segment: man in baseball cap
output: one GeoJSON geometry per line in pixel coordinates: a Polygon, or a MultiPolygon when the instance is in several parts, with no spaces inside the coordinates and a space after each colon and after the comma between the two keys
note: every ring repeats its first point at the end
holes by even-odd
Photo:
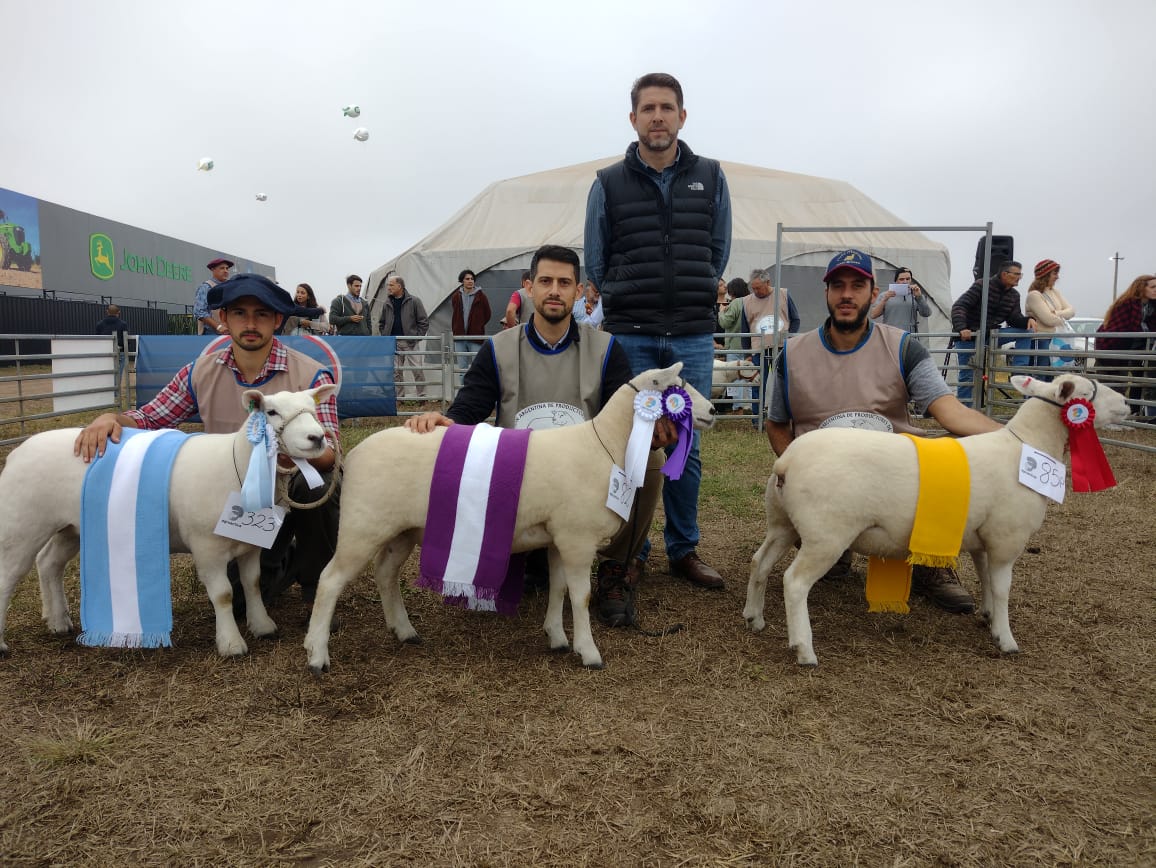
{"type": "Polygon", "coordinates": [[[212,276],[198,286],[195,295],[193,315],[197,323],[197,334],[210,333],[223,333],[227,330],[214,314],[215,308],[211,308],[207,300],[208,291],[218,284],[228,279],[230,269],[234,267],[235,263],[225,258],[215,258],[206,264],[212,276]]]}
{"type": "MultiPolygon", "coordinates": [[[[125,413],[105,413],[78,434],[74,452],[87,463],[105,452],[107,441],[119,442],[123,426],[147,429],[172,428],[199,414],[207,433],[231,433],[240,429],[248,414],[241,398],[246,389],[256,389],[267,395],[286,390],[299,391],[335,382],[331,371],[315,360],[286,346],[274,336],[285,315],[296,308],[290,294],[264,275],[242,274],[215,285],[206,294],[206,303],[217,310],[222,327],[231,339],[227,346],[203,354],[182,368],[152,401],[125,413]]],[[[324,505],[315,509],[290,511],[273,546],[261,554],[261,588],[267,604],[296,579],[307,606],[311,606],[319,575],[335,549],[338,524],[338,491],[324,505]],[[289,550],[295,534],[297,541],[292,559],[289,550]]],[[[336,461],[339,432],[336,399],[332,395],[318,406],[318,418],[326,432],[329,447],[321,457],[310,461],[328,483],[336,461]]],[[[318,499],[329,490],[328,484],[311,490],[299,471],[290,478],[290,499],[302,504],[318,499]]],[[[234,592],[234,610],[240,614],[244,603],[243,594],[234,592]]]]}
{"type": "MultiPolygon", "coordinates": [[[[907,405],[913,401],[917,413],[929,412],[947,431],[963,436],[1002,428],[988,417],[963,405],[952,393],[925,347],[903,330],[869,319],[868,313],[878,294],[871,257],[862,251],[850,249],[833,256],[823,278],[829,317],[818,329],[789,337],[780,358],[768,411],[767,432],[773,452],[780,456],[797,436],[814,429],[828,427],[852,427],[925,434],[911,419],[907,405]]],[[[947,611],[965,613],[974,610],[974,602],[952,570],[917,567],[912,576],[912,589],[947,611]]],[[[850,553],[846,553],[842,571],[850,571],[850,553]]]]}

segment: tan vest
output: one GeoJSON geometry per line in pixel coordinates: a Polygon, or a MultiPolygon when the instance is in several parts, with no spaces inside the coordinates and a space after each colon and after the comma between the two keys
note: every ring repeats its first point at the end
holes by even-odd
{"type": "Polygon", "coordinates": [[[894,431],[920,434],[925,433],[912,424],[907,407],[909,397],[900,364],[902,341],[906,333],[898,328],[871,322],[868,337],[855,350],[839,353],[823,344],[822,328],[794,336],[787,341],[782,362],[786,364],[787,401],[796,436],[827,424],[847,427],[884,428],[882,417],[888,421],[894,431]]]}
{"type": "Polygon", "coordinates": [[[519,323],[523,324],[527,323],[534,312],[533,304],[530,297],[530,293],[523,289],[519,289],[518,292],[521,298],[521,303],[519,307],[519,323]]]}
{"type": "MultiPolygon", "coordinates": [[[[751,332],[756,334],[751,338],[751,349],[757,351],[774,345],[774,326],[769,318],[776,315],[774,290],[765,297],[760,299],[752,292],[742,298],[743,309],[751,332]]],[[[778,342],[780,345],[787,335],[789,326],[787,292],[786,288],[780,288],[777,313],[778,323],[778,342]]]]}
{"type": "Polygon", "coordinates": [[[242,392],[253,388],[264,394],[273,394],[280,391],[299,391],[313,387],[317,374],[326,369],[320,362],[286,347],[288,370],[277,371],[263,383],[251,385],[240,383],[233,370],[221,362],[227,350],[222,350],[197,358],[190,375],[191,391],[206,433],[231,433],[237,431],[249,416],[248,410],[242,406],[242,392]]]}
{"type": "Polygon", "coordinates": [[[602,407],[602,370],[612,339],[610,334],[579,325],[580,340],[572,342],[557,353],[542,353],[530,343],[523,327],[507,330],[491,337],[501,389],[496,421],[498,428],[546,428],[579,423],[593,418],[602,407]]]}

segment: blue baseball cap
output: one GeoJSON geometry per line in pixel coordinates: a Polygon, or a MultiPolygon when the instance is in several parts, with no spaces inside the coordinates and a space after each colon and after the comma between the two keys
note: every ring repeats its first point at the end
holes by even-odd
{"type": "Polygon", "coordinates": [[[287,291],[262,274],[245,273],[234,276],[210,288],[207,297],[208,306],[213,309],[221,308],[242,297],[253,297],[274,312],[290,316],[296,309],[296,303],[287,291]]]}
{"type": "Polygon", "coordinates": [[[854,249],[848,249],[838,254],[831,259],[827,270],[822,281],[827,284],[833,273],[842,268],[848,268],[874,280],[873,266],[870,257],[861,251],[854,249]]]}

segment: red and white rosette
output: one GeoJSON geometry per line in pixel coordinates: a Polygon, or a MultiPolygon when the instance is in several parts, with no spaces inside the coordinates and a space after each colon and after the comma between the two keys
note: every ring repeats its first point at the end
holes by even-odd
{"type": "Polygon", "coordinates": [[[1094,427],[1095,411],[1091,403],[1085,398],[1072,398],[1061,407],[1061,419],[1069,431],[1073,492],[1101,491],[1117,484],[1094,427]]]}

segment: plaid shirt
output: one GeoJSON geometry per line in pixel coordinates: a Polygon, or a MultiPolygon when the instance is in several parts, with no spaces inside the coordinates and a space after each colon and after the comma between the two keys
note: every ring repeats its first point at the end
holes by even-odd
{"type": "MultiPolygon", "coordinates": [[[[1099,326],[1097,333],[1156,331],[1156,303],[1140,299],[1122,299],[1112,308],[1106,321],[1099,326]]],[[[1146,342],[1145,338],[1116,338],[1104,336],[1096,338],[1096,346],[1102,349],[1117,350],[1144,349],[1146,342]]]]}
{"type": "MultiPolygon", "coordinates": [[[[138,409],[127,411],[124,415],[134,420],[139,428],[150,430],[176,427],[199,411],[190,387],[193,363],[186,364],[153,399],[138,409]]],[[[234,359],[231,346],[217,363],[228,366],[233,372],[239,386],[247,388],[258,387],[278,372],[287,371],[287,350],[281,342],[275,339],[266,362],[253,383],[246,383],[234,359]]],[[[327,432],[331,445],[335,447],[339,441],[339,425],[335,397],[331,396],[318,407],[318,419],[327,432]]],[[[333,378],[327,370],[320,370],[314,380],[314,387],[334,383],[333,378]]]]}

